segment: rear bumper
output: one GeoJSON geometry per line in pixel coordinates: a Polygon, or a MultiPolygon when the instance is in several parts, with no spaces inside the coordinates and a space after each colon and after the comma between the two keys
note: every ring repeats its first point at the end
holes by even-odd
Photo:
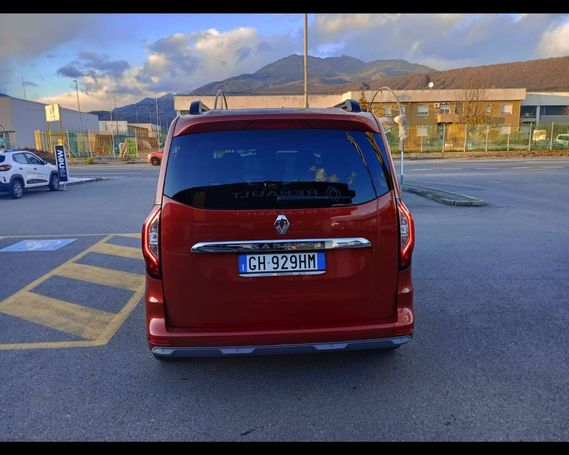
{"type": "Polygon", "coordinates": [[[167,325],[161,280],[146,276],[146,327],[149,346],[155,355],[169,357],[202,356],[254,355],[301,352],[344,351],[363,349],[377,349],[394,347],[410,341],[414,328],[413,290],[410,268],[399,272],[396,313],[390,321],[364,323],[350,325],[287,329],[245,329],[240,330],[218,329],[197,329],[172,327],[167,325]]]}
{"type": "Polygon", "coordinates": [[[337,351],[350,351],[376,349],[392,349],[411,341],[411,336],[398,336],[389,338],[361,340],[354,340],[337,342],[319,343],[285,344],[269,345],[247,346],[201,347],[163,347],[157,346],[152,349],[153,354],[159,357],[171,358],[194,357],[250,356],[263,355],[294,354],[337,351]]]}

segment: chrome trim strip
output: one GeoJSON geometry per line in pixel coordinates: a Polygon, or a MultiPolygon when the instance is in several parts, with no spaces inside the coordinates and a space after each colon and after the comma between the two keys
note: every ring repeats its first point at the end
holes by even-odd
{"type": "Polygon", "coordinates": [[[263,277],[267,276],[271,277],[280,276],[306,275],[315,275],[324,274],[326,270],[319,270],[317,271],[301,271],[293,272],[295,271],[287,272],[276,272],[254,273],[247,273],[239,274],[239,276],[244,277],[263,277]]]}
{"type": "Polygon", "coordinates": [[[211,242],[201,242],[194,244],[191,248],[191,253],[258,253],[271,252],[294,251],[308,251],[353,248],[371,248],[371,243],[367,238],[329,238],[307,239],[271,240],[237,241],[211,242]]]}

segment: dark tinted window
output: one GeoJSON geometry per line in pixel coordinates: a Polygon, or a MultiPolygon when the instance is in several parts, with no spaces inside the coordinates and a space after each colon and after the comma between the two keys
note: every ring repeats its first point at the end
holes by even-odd
{"type": "Polygon", "coordinates": [[[552,105],[548,106],[541,106],[541,115],[569,115],[569,106],[561,105],[552,105]]]}
{"type": "Polygon", "coordinates": [[[254,209],[324,207],[351,205],[367,202],[384,193],[387,187],[386,176],[378,171],[379,161],[365,132],[354,131],[311,129],[277,129],[268,130],[221,131],[180,136],[173,139],[168,160],[164,194],[178,201],[198,208],[215,209],[254,209]],[[376,162],[369,169],[364,154],[372,155],[376,162]],[[374,184],[375,179],[380,182],[382,174],[384,182],[374,184]]]}
{"type": "Polygon", "coordinates": [[[13,154],[13,159],[16,163],[23,164],[28,164],[28,162],[24,154],[22,153],[15,153],[17,154],[13,154]]]}
{"type": "Polygon", "coordinates": [[[4,156],[0,154],[0,163],[1,163],[5,160],[5,156],[4,156]]]}

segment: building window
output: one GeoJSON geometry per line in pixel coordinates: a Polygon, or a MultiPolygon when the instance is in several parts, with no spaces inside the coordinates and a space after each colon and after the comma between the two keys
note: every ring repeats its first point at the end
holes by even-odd
{"type": "Polygon", "coordinates": [[[511,132],[511,126],[500,126],[499,130],[499,134],[502,135],[509,135],[511,132]]]}
{"type": "Polygon", "coordinates": [[[462,112],[462,102],[457,102],[455,105],[455,114],[461,114],[462,112]]]}
{"type": "Polygon", "coordinates": [[[439,113],[444,114],[450,114],[450,105],[448,104],[440,104],[439,107],[439,113]]]}
{"type": "Polygon", "coordinates": [[[486,104],[484,108],[484,110],[485,114],[490,115],[492,114],[492,106],[490,104],[486,104]]]}
{"type": "Polygon", "coordinates": [[[418,126],[416,130],[417,134],[416,132],[417,137],[427,137],[428,135],[428,127],[426,126],[418,126]]]}
{"type": "Polygon", "coordinates": [[[427,116],[429,115],[428,106],[424,105],[421,105],[417,106],[417,115],[420,116],[427,116]]]}
{"type": "Polygon", "coordinates": [[[521,106],[520,110],[520,114],[522,118],[535,118],[537,114],[537,106],[531,106],[527,105],[525,106],[521,106]]]}
{"type": "Polygon", "coordinates": [[[547,106],[541,106],[541,115],[569,115],[569,107],[564,105],[551,105],[547,106]]]}
{"type": "Polygon", "coordinates": [[[384,115],[387,116],[391,116],[392,114],[392,107],[390,106],[386,106],[384,109],[384,115]]]}
{"type": "Polygon", "coordinates": [[[500,112],[503,114],[512,114],[513,110],[513,105],[511,104],[502,104],[500,107],[500,112]]]}

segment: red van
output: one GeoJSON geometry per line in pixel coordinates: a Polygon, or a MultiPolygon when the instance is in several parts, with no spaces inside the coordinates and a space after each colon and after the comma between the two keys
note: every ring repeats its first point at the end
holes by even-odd
{"type": "Polygon", "coordinates": [[[171,124],[165,146],[153,208],[142,227],[142,247],[146,265],[146,327],[150,349],[157,358],[244,355],[372,349],[394,349],[411,340],[414,324],[411,258],[414,245],[414,220],[402,200],[383,127],[373,114],[362,112],[357,101],[349,100],[331,109],[209,110],[199,102],[192,103],[189,115],[179,116],[171,124]]]}

